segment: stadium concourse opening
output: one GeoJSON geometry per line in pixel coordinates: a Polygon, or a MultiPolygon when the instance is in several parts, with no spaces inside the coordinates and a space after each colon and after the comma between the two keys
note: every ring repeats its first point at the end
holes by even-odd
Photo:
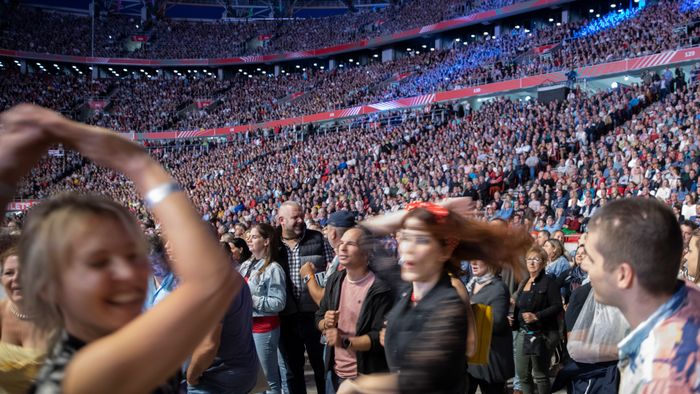
{"type": "Polygon", "coordinates": [[[106,392],[125,393],[591,393],[700,392],[700,288],[700,200],[700,2],[691,0],[479,0],[280,0],[152,0],[0,1],[0,206],[4,207],[0,234],[0,393],[106,392]]]}

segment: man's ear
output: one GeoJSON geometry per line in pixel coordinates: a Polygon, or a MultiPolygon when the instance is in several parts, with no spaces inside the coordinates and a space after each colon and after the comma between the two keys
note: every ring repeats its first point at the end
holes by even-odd
{"type": "Polygon", "coordinates": [[[613,274],[618,288],[623,289],[629,289],[633,286],[635,279],[635,274],[636,274],[632,265],[626,262],[622,262],[612,273],[613,274]]]}

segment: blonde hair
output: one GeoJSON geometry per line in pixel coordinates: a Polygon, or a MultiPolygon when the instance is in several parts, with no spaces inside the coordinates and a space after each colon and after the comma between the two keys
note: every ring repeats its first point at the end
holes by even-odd
{"type": "Polygon", "coordinates": [[[58,334],[64,325],[63,317],[58,302],[58,296],[61,284],[60,276],[72,257],[73,251],[71,247],[72,235],[91,218],[97,217],[116,220],[131,237],[137,242],[145,257],[148,249],[146,241],[140,227],[133,216],[126,208],[103,196],[68,193],[53,198],[33,208],[28,215],[19,244],[19,257],[22,264],[21,282],[24,295],[23,300],[23,309],[33,317],[33,321],[39,330],[45,333],[58,334]]]}

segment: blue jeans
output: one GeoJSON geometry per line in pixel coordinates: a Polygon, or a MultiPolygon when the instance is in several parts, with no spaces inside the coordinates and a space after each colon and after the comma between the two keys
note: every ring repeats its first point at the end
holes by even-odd
{"type": "Polygon", "coordinates": [[[257,354],[265,374],[270,390],[268,393],[281,394],[280,368],[278,362],[278,352],[280,329],[277,328],[267,333],[253,333],[253,337],[255,344],[257,354]]]}
{"type": "Polygon", "coordinates": [[[218,374],[211,374],[210,376],[201,378],[199,383],[195,386],[187,385],[187,394],[207,394],[230,393],[249,393],[255,386],[257,375],[257,365],[253,370],[226,371],[218,374]]]}

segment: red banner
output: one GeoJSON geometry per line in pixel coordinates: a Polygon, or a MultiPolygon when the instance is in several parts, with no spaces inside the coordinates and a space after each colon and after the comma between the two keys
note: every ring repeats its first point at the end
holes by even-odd
{"type": "Polygon", "coordinates": [[[272,37],[272,35],[270,34],[263,34],[265,35],[261,35],[258,37],[259,41],[266,41],[271,39],[272,37]]]}
{"type": "Polygon", "coordinates": [[[195,99],[195,104],[198,109],[203,109],[209,106],[213,103],[213,100],[211,99],[197,99],[196,101],[195,99]]]}
{"type": "Polygon", "coordinates": [[[533,49],[534,53],[540,54],[545,53],[552,49],[553,48],[559,44],[550,44],[548,45],[544,45],[533,49]]]}
{"type": "Polygon", "coordinates": [[[32,206],[36,205],[41,202],[38,200],[28,200],[26,201],[20,201],[10,202],[7,207],[7,211],[10,212],[20,212],[25,211],[32,207],[32,206]]]}
{"type": "Polygon", "coordinates": [[[104,100],[89,100],[88,105],[91,110],[103,110],[106,106],[108,101],[104,100]]]}
{"type": "Polygon", "coordinates": [[[149,40],[149,36],[145,35],[133,35],[132,37],[132,41],[137,42],[146,42],[149,40]]]}

